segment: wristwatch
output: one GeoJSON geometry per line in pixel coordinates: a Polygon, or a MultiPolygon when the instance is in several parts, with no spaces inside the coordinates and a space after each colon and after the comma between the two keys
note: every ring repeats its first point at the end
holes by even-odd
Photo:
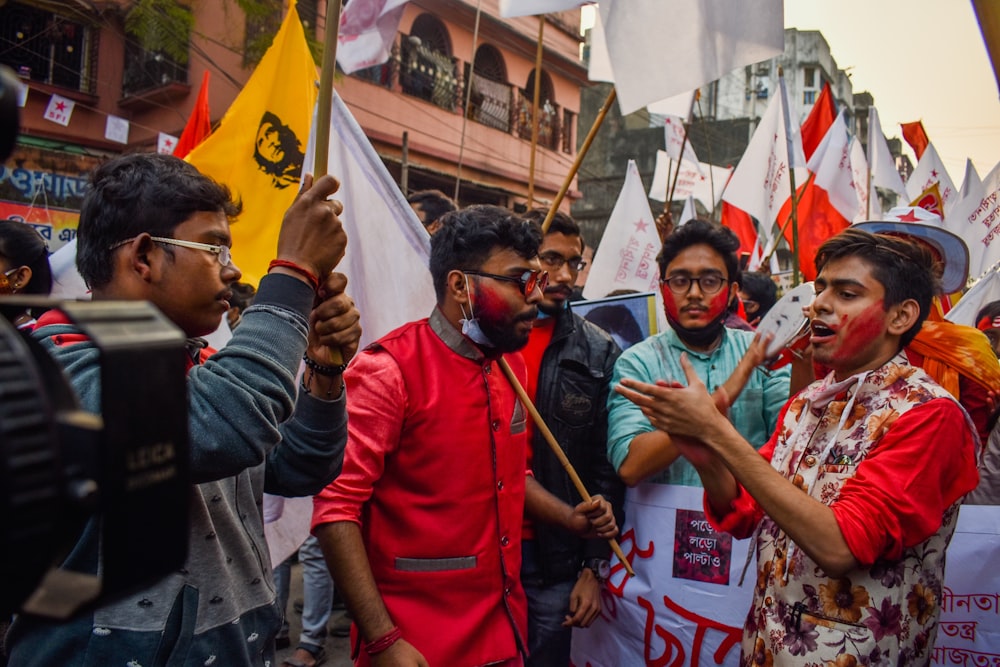
{"type": "Polygon", "coordinates": [[[610,564],[608,559],[598,558],[591,558],[583,560],[582,568],[590,569],[601,583],[607,581],[610,575],[610,564]]]}

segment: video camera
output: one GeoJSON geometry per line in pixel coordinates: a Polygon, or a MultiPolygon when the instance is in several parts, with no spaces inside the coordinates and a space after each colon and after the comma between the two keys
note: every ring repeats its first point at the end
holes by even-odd
{"type": "Polygon", "coordinates": [[[0,298],[0,403],[0,527],[0,569],[7,578],[0,588],[0,613],[24,612],[63,620],[83,608],[100,603],[181,569],[187,554],[190,479],[183,333],[147,302],[61,302],[56,300],[11,296],[0,298]],[[61,369],[33,338],[16,330],[8,320],[29,307],[60,308],[100,350],[101,416],[82,411],[61,369]],[[90,521],[99,532],[101,560],[97,575],[57,568],[90,521]]]}

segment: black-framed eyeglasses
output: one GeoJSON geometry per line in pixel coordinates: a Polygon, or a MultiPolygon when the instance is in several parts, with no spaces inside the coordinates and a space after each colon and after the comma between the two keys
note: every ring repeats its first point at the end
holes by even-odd
{"type": "Polygon", "coordinates": [[[687,294],[691,287],[692,283],[698,283],[700,291],[706,294],[714,294],[720,291],[726,281],[722,275],[715,273],[710,273],[695,277],[684,275],[676,275],[660,280],[661,284],[665,284],[669,287],[670,291],[676,294],[687,294]]]}
{"type": "Polygon", "coordinates": [[[556,271],[561,269],[563,266],[568,264],[571,271],[580,271],[586,266],[587,262],[580,256],[576,256],[568,259],[555,252],[545,253],[539,255],[540,260],[548,269],[556,271]]]}
{"type": "Polygon", "coordinates": [[[513,283],[517,284],[521,293],[526,296],[536,289],[544,291],[548,284],[548,272],[539,270],[526,270],[518,277],[512,277],[483,272],[474,270],[464,270],[463,272],[469,275],[491,278],[500,281],[513,283]]]}

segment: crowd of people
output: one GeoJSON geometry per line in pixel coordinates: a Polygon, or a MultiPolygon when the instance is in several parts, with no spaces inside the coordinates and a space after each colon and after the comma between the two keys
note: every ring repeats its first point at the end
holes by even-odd
{"type": "MultiPolygon", "coordinates": [[[[736,235],[711,221],[661,225],[660,292],[669,328],[623,350],[618,339],[575,313],[571,302],[584,260],[584,235],[570,216],[537,209],[523,215],[495,206],[458,207],[439,191],[416,192],[409,200],[431,237],[429,268],[437,300],[433,311],[358,350],[361,317],[337,268],[346,247],[335,177],[304,178],[301,193],[284,216],[272,263],[257,287],[241,286],[229,229],[240,209],[229,190],[173,156],[137,154],[110,159],[95,171],[79,217],[77,262],[94,300],[149,300],[188,337],[187,392],[191,454],[189,553],[182,570],[64,622],[19,614],[5,635],[10,666],[277,665],[276,644],[287,646],[288,563],[271,563],[263,531],[281,497],[315,496],[311,538],[297,553],[307,575],[300,642],[284,667],[321,664],[334,586],[350,613],[352,656],[359,666],[569,666],[572,639],[597,619],[613,561],[612,540],[639,521],[625,501],[625,487],[653,483],[703,487],[705,515],[715,528],[752,541],[757,558],[756,586],[743,631],[742,665],[929,664],[937,628],[946,554],[961,501],[978,488],[980,473],[980,443],[994,440],[1000,364],[992,353],[984,373],[936,351],[947,334],[973,351],[991,348],[984,333],[925,327],[937,293],[940,265],[920,241],[850,228],[819,248],[807,346],[786,368],[767,368],[768,339],[752,332],[778,298],[772,278],[741,270],[736,235]],[[233,338],[217,351],[200,341],[227,317],[233,338]],[[584,501],[574,478],[594,495],[584,501]]],[[[20,312],[15,319],[63,366],[84,408],[99,412],[101,375],[97,348],[61,311],[20,312]]],[[[44,242],[27,224],[0,222],[0,293],[51,288],[44,242]]],[[[101,569],[101,546],[94,518],[60,567],[93,575],[101,569]]],[[[638,582],[666,574],[636,563],[638,582]]],[[[1000,316],[982,313],[983,330],[995,329],[1000,316]]],[[[622,656],[620,664],[641,664],[641,656],[622,656]]]]}

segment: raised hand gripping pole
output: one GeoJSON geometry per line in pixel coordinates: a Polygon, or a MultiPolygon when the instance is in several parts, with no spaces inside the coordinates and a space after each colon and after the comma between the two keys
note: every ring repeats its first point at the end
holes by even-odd
{"type": "MultiPolygon", "coordinates": [[[[545,423],[542,417],[508,364],[502,357],[497,361],[520,399],[529,412],[535,424],[569,476],[579,494],[585,502],[591,502],[592,498],[571,463],[545,423]]],[[[610,538],[608,541],[614,554],[619,558],[629,576],[635,576],[634,571],[615,538],[610,538]]]]}

